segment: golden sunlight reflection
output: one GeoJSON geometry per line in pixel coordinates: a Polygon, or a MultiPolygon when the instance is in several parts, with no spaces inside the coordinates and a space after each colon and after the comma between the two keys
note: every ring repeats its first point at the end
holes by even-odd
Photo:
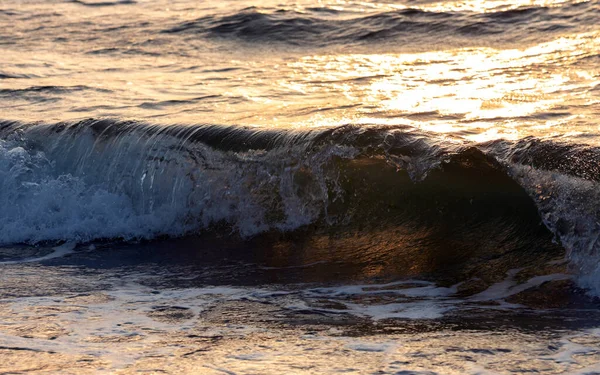
{"type": "MultiPolygon", "coordinates": [[[[444,133],[457,133],[473,140],[481,141],[499,137],[514,138],[541,130],[550,136],[553,128],[589,111],[597,110],[598,96],[594,91],[600,80],[600,71],[580,63],[587,57],[593,56],[600,47],[600,40],[597,33],[562,38],[524,49],[498,50],[487,48],[476,48],[415,54],[354,55],[312,56],[290,64],[299,80],[281,82],[302,92],[328,91],[337,93],[338,101],[360,103],[359,117],[384,118],[390,124],[399,122],[416,126],[426,130],[444,133]],[[564,113],[567,105],[572,109],[577,107],[582,113],[564,113]]],[[[337,97],[331,94],[330,101],[337,97]]]]}
{"type": "MultiPolygon", "coordinates": [[[[56,96],[52,106],[30,94],[13,97],[6,105],[11,118],[38,120],[41,113],[46,121],[61,121],[91,116],[149,120],[164,123],[206,123],[287,128],[325,127],[346,124],[400,124],[477,141],[495,138],[517,138],[525,136],[552,137],[578,134],[589,142],[600,144],[595,119],[600,111],[600,69],[596,63],[600,46],[600,31],[558,37],[554,40],[522,48],[502,49],[475,47],[416,53],[350,53],[336,52],[284,57],[256,56],[245,60],[236,55],[224,62],[207,54],[204,63],[215,68],[206,70],[193,58],[162,56],[113,59],[109,57],[90,55],[75,56],[54,51],[43,51],[31,57],[21,52],[0,55],[0,64],[16,60],[29,60],[24,73],[35,77],[39,87],[62,86],[67,71],[72,89],[86,88],[76,95],[56,96]]],[[[5,89],[27,90],[28,80],[3,81],[5,89]]]]}

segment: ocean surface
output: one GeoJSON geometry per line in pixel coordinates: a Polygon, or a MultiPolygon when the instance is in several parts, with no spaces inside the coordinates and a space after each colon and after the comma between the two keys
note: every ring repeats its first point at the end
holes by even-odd
{"type": "Polygon", "coordinates": [[[189,0],[0,0],[0,373],[345,374],[600,374],[600,1],[492,0],[488,1],[384,0],[288,0],[198,2],[189,0]]]}

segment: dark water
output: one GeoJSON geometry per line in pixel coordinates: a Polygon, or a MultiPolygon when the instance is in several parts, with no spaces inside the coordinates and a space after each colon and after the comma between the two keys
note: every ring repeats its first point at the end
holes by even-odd
{"type": "Polygon", "coordinates": [[[436,374],[598,373],[600,222],[600,143],[597,123],[600,112],[600,5],[597,1],[379,2],[290,2],[197,4],[189,1],[138,1],[106,2],[10,1],[0,4],[0,334],[1,371],[63,373],[161,372],[214,374],[345,373],[436,374]]]}

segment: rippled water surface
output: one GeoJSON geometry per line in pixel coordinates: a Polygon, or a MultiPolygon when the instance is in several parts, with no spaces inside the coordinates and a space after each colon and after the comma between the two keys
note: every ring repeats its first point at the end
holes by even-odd
{"type": "Polygon", "coordinates": [[[4,1],[0,18],[3,24],[1,68],[4,119],[59,121],[103,116],[169,123],[211,123],[273,127],[317,127],[352,123],[375,124],[403,124],[478,141],[499,138],[518,138],[530,135],[570,139],[597,144],[598,80],[600,6],[597,2],[495,1],[440,2],[428,1],[388,3],[366,2],[266,2],[258,6],[237,2],[221,2],[217,5],[159,1],[121,2],[19,2],[4,1]]]}

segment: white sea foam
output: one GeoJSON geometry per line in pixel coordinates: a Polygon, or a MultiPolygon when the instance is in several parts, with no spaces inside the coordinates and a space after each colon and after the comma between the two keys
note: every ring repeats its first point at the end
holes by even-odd
{"type": "Polygon", "coordinates": [[[322,211],[328,199],[327,177],[321,170],[332,156],[352,157],[352,149],[339,146],[328,147],[304,162],[290,154],[290,150],[268,154],[261,152],[221,152],[199,144],[187,145],[180,139],[166,135],[145,136],[142,132],[133,132],[108,140],[97,140],[86,129],[48,141],[46,132],[32,125],[26,138],[0,141],[0,220],[0,244],[29,243],[51,240],[82,242],[103,238],[152,238],[158,235],[181,235],[221,221],[229,222],[241,235],[250,235],[272,228],[289,230],[314,221],[322,211]],[[298,170],[309,171],[313,177],[301,190],[293,183],[298,170]]]}
{"type": "Polygon", "coordinates": [[[70,253],[72,253],[76,246],[76,243],[72,242],[68,242],[59,246],[53,247],[51,252],[45,255],[38,257],[34,257],[16,260],[8,261],[4,261],[0,262],[0,264],[12,264],[28,262],[38,262],[55,258],[59,258],[64,256],[70,253]]]}
{"type": "MultiPolygon", "coordinates": [[[[189,335],[201,336],[200,348],[218,348],[211,341],[225,337],[225,344],[235,338],[243,338],[251,334],[262,333],[274,338],[283,331],[278,328],[274,331],[259,323],[273,319],[293,319],[293,313],[305,314],[312,311],[331,316],[348,315],[371,319],[375,324],[382,319],[436,319],[455,309],[460,309],[461,301],[435,297],[423,300],[388,303],[368,302],[354,303],[358,294],[336,294],[331,287],[325,296],[323,291],[318,295],[309,289],[297,289],[293,290],[221,286],[156,291],[136,284],[134,275],[124,276],[119,287],[96,294],[77,294],[61,296],[13,298],[2,300],[4,321],[1,325],[0,339],[5,346],[96,358],[102,358],[105,373],[110,373],[132,366],[143,358],[170,356],[177,350],[182,355],[179,338],[189,335]],[[256,314],[257,320],[223,318],[228,324],[211,324],[211,314],[220,315],[219,308],[231,303],[244,304],[244,314],[256,314]],[[22,337],[18,328],[31,321],[43,321],[49,328],[60,327],[58,337],[51,340],[43,337],[22,337]],[[346,310],[330,310],[311,307],[312,303],[325,299],[345,303],[346,310]],[[158,318],[153,312],[170,309],[175,312],[185,311],[185,317],[172,320],[158,318]],[[52,310],[53,317],[51,322],[45,312],[52,310]],[[287,311],[289,315],[281,316],[281,311],[287,311]],[[163,345],[173,339],[173,345],[163,345]],[[12,321],[12,317],[18,317],[18,321],[12,321]]],[[[366,355],[382,355],[390,358],[389,364],[405,350],[419,350],[410,342],[415,336],[401,336],[399,340],[392,340],[387,337],[348,337],[335,325],[325,334],[318,332],[307,333],[300,339],[312,341],[337,341],[343,349],[366,355]]],[[[540,358],[567,366],[576,361],[575,356],[593,352],[593,348],[575,342],[568,336],[560,341],[560,352],[540,358]]],[[[244,346],[241,350],[226,356],[228,361],[270,362],[278,352],[264,349],[254,350],[244,346]]],[[[458,344],[448,337],[445,342],[448,348],[455,349],[458,344]]],[[[473,374],[492,374],[473,367],[473,374]]],[[[390,288],[388,284],[370,286],[379,289],[390,288]]],[[[477,337],[472,336],[473,345],[477,345],[477,337]]],[[[365,290],[365,297],[374,296],[365,290]]],[[[310,348],[321,344],[309,344],[310,348]]],[[[398,362],[404,367],[409,364],[398,362]]]]}
{"type": "Polygon", "coordinates": [[[600,205],[600,190],[597,182],[562,174],[557,172],[537,170],[531,167],[518,164],[510,164],[510,170],[512,175],[528,192],[535,201],[544,224],[555,234],[567,251],[567,258],[574,267],[578,275],[577,280],[580,286],[589,290],[593,295],[600,296],[600,205]]]}
{"type": "Polygon", "coordinates": [[[573,275],[559,274],[552,274],[533,277],[523,283],[518,284],[514,278],[521,269],[513,269],[508,272],[505,280],[492,285],[484,291],[470,297],[469,299],[473,301],[486,301],[503,299],[520,293],[528,289],[536,287],[546,282],[551,281],[565,280],[572,279],[573,275]]]}

